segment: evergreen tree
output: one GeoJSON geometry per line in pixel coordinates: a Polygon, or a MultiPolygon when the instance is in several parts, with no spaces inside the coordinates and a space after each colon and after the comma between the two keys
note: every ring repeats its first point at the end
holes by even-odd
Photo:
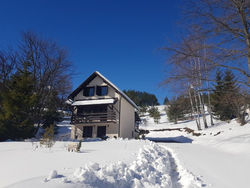
{"type": "Polygon", "coordinates": [[[235,109],[234,99],[238,97],[237,96],[239,93],[239,89],[237,85],[236,84],[235,78],[232,72],[227,70],[224,75],[223,77],[221,71],[217,71],[216,78],[216,82],[215,89],[211,96],[211,101],[213,114],[219,119],[223,121],[230,120],[236,117],[237,116],[236,107],[235,109]]]}
{"type": "Polygon", "coordinates": [[[154,118],[154,122],[158,124],[160,119],[160,113],[157,107],[152,107],[148,110],[150,117],[153,117],[154,118]]]}
{"type": "Polygon", "coordinates": [[[183,119],[185,114],[186,108],[185,110],[185,105],[189,103],[184,104],[181,99],[181,97],[176,98],[174,97],[169,103],[169,105],[167,109],[166,110],[166,111],[169,121],[174,122],[176,125],[178,122],[178,120],[183,119]]]}
{"type": "Polygon", "coordinates": [[[60,119],[58,112],[58,108],[62,109],[66,107],[64,103],[66,97],[71,90],[72,63],[68,59],[67,51],[56,44],[55,42],[44,39],[31,32],[24,32],[19,45],[14,53],[10,52],[0,51],[0,140],[13,139],[20,139],[32,136],[34,131],[34,124],[37,124],[36,129],[43,125],[46,127],[60,119]]]}
{"type": "Polygon", "coordinates": [[[50,125],[60,121],[62,118],[61,119],[61,115],[57,110],[57,104],[60,103],[58,96],[56,90],[55,92],[52,88],[48,88],[48,94],[47,99],[44,106],[46,107],[46,110],[43,111],[43,119],[44,119],[43,123],[43,127],[45,128],[50,126],[50,125]]]}
{"type": "Polygon", "coordinates": [[[166,96],[164,100],[164,103],[162,104],[167,105],[169,104],[169,100],[167,96],[166,96]]]}
{"type": "Polygon", "coordinates": [[[12,76],[9,84],[7,89],[1,94],[1,100],[2,100],[0,116],[0,123],[1,131],[4,131],[5,137],[4,139],[22,139],[27,138],[33,136],[34,132],[34,125],[35,121],[33,118],[33,107],[37,100],[37,96],[34,92],[34,82],[30,72],[29,71],[29,64],[25,62],[19,70],[12,76]]]}
{"type": "Polygon", "coordinates": [[[216,75],[216,84],[214,86],[214,91],[211,96],[211,102],[213,115],[216,117],[220,117],[220,113],[221,115],[223,112],[222,104],[221,103],[221,99],[223,96],[223,76],[221,71],[219,70],[217,70],[216,75]]]}
{"type": "Polygon", "coordinates": [[[149,109],[145,106],[141,106],[140,108],[139,106],[139,113],[141,116],[145,116],[144,115],[147,111],[149,109]]]}
{"type": "Polygon", "coordinates": [[[159,105],[158,101],[155,95],[153,94],[152,94],[145,92],[138,91],[132,90],[124,90],[124,93],[135,102],[136,105],[141,106],[150,106],[159,105]]]}
{"type": "Polygon", "coordinates": [[[3,121],[4,117],[3,116],[3,105],[2,107],[4,95],[6,91],[5,87],[3,86],[5,85],[0,82],[0,92],[1,90],[0,95],[0,141],[3,141],[7,139],[7,127],[6,127],[7,125],[5,121],[3,121]]]}
{"type": "Polygon", "coordinates": [[[236,98],[238,97],[239,89],[235,81],[235,78],[232,72],[231,71],[227,71],[225,72],[224,83],[224,87],[223,85],[224,93],[225,93],[223,98],[224,106],[224,111],[223,118],[227,120],[227,119],[230,120],[237,117],[237,114],[234,103],[234,98],[236,98]]]}

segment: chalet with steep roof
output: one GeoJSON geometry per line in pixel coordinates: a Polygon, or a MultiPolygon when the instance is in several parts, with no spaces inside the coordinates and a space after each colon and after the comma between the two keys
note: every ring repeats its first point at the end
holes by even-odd
{"type": "Polygon", "coordinates": [[[139,118],[137,114],[138,107],[130,98],[100,73],[96,71],[92,74],[75,90],[69,95],[68,99],[72,108],[72,114],[71,123],[72,125],[71,138],[74,139],[94,138],[97,137],[101,138],[110,137],[134,138],[136,129],[136,125],[139,118]]]}

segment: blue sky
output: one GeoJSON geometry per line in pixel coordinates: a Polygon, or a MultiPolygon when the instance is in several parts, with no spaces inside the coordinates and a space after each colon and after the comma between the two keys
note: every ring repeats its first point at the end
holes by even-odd
{"type": "Polygon", "coordinates": [[[0,34],[0,49],[15,45],[20,38],[20,33],[29,30],[34,31],[46,38],[51,38],[68,49],[69,53],[70,59],[74,64],[75,69],[78,74],[73,78],[73,88],[75,88],[93,72],[97,70],[120,88],[123,89],[133,89],[153,93],[157,96],[158,100],[162,103],[165,96],[171,97],[173,95],[168,88],[160,88],[159,85],[168,69],[165,64],[167,57],[158,49],[166,44],[168,40],[175,41],[178,35],[180,29],[177,24],[180,14],[180,1],[160,0],[155,1],[151,0],[70,0],[21,0],[2,0],[0,3],[0,21],[1,25],[0,34]]]}

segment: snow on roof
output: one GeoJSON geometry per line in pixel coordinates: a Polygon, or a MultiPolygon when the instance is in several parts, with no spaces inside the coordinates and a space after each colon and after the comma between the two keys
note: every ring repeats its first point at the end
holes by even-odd
{"type": "Polygon", "coordinates": [[[138,107],[125,93],[117,87],[110,81],[99,72],[97,71],[95,71],[95,73],[108,83],[108,84],[114,88],[127,100],[129,101],[127,102],[130,102],[137,110],[138,108],[138,107]]]}
{"type": "Polygon", "coordinates": [[[72,106],[84,105],[88,105],[103,104],[112,104],[116,101],[113,99],[98,99],[96,100],[89,100],[77,101],[72,103],[72,106]]]}
{"type": "Polygon", "coordinates": [[[66,104],[70,104],[70,105],[74,102],[70,99],[69,99],[65,101],[66,104]]]}

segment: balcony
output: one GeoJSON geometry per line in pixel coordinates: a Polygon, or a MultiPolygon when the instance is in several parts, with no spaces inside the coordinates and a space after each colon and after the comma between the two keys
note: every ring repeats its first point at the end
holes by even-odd
{"type": "Polygon", "coordinates": [[[109,112],[105,112],[93,113],[83,113],[75,115],[72,116],[71,123],[73,124],[90,123],[109,123],[114,122],[114,124],[117,120],[116,119],[116,113],[113,111],[109,112]]]}

